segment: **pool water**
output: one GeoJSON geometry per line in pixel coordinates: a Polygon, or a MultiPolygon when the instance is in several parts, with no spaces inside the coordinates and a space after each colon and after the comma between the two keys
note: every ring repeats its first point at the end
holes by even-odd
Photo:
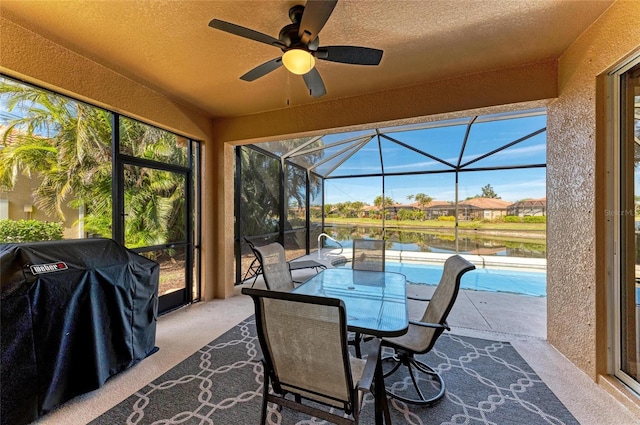
{"type": "MultiPolygon", "coordinates": [[[[521,294],[535,296],[546,296],[546,272],[540,272],[513,270],[478,268],[462,275],[461,286],[464,289],[521,294]]],[[[425,264],[385,262],[385,271],[403,273],[406,277],[408,283],[429,284],[435,285],[439,282],[442,272],[442,266],[425,264]]],[[[352,263],[348,262],[337,267],[350,267],[352,263]]]]}

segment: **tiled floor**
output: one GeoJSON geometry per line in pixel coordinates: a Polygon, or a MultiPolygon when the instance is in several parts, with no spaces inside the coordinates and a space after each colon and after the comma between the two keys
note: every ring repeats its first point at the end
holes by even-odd
{"type": "MultiPolygon", "coordinates": [[[[583,425],[637,425],[640,421],[636,416],[601,388],[545,341],[546,333],[546,298],[462,290],[448,320],[454,333],[463,335],[511,342],[523,357],[583,425]]],[[[156,343],[160,350],[131,369],[120,374],[112,379],[102,388],[91,393],[78,397],[40,420],[40,424],[84,424],[95,418],[171,368],[201,347],[253,313],[253,306],[250,299],[240,294],[240,287],[236,287],[236,296],[229,299],[195,304],[163,316],[158,321],[156,343]]],[[[427,296],[433,287],[422,286],[410,288],[410,292],[427,296]]],[[[421,306],[411,303],[410,316],[420,315],[421,306]]],[[[307,272],[295,272],[299,278],[307,272]]],[[[263,286],[262,282],[258,281],[255,286],[263,286]]]]}

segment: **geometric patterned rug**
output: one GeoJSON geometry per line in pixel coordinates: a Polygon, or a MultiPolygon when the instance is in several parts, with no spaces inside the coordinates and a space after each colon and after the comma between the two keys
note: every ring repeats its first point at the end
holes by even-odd
{"type": "MultiPolygon", "coordinates": [[[[542,424],[580,424],[509,343],[453,335],[446,332],[439,338],[432,352],[417,357],[434,368],[443,376],[447,391],[445,397],[433,407],[421,407],[390,399],[389,405],[393,424],[439,424],[443,425],[466,424],[508,425],[515,424],[531,425],[542,424]]],[[[192,424],[253,425],[259,423],[263,381],[260,348],[255,332],[255,321],[250,317],[207,345],[151,383],[91,422],[92,425],[135,424],[192,424]]],[[[283,408],[280,412],[271,408],[268,420],[269,425],[293,424],[300,425],[321,424],[325,422],[283,408]]],[[[366,394],[359,422],[366,425],[374,423],[373,396],[366,394]]]]}

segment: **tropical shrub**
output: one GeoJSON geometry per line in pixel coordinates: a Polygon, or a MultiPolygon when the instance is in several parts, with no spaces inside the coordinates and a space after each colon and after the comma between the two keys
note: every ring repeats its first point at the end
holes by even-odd
{"type": "Polygon", "coordinates": [[[59,240],[63,239],[63,229],[60,223],[34,220],[18,220],[2,219],[0,222],[0,243],[14,243],[29,242],[51,240],[59,240]]]}
{"type": "Polygon", "coordinates": [[[453,216],[439,216],[438,219],[440,221],[455,221],[455,217],[453,216]]]}
{"type": "Polygon", "coordinates": [[[546,216],[527,216],[523,217],[523,222],[528,223],[546,223],[546,216]]]}
{"type": "Polygon", "coordinates": [[[521,218],[518,216],[504,216],[504,222],[507,223],[519,223],[521,222],[521,218]]]}

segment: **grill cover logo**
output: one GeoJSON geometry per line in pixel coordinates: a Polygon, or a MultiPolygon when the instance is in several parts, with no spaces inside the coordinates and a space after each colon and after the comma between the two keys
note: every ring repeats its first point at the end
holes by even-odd
{"type": "Polygon", "coordinates": [[[65,262],[58,262],[56,263],[42,264],[34,265],[30,265],[30,269],[33,274],[41,274],[60,271],[69,269],[65,262]]]}

